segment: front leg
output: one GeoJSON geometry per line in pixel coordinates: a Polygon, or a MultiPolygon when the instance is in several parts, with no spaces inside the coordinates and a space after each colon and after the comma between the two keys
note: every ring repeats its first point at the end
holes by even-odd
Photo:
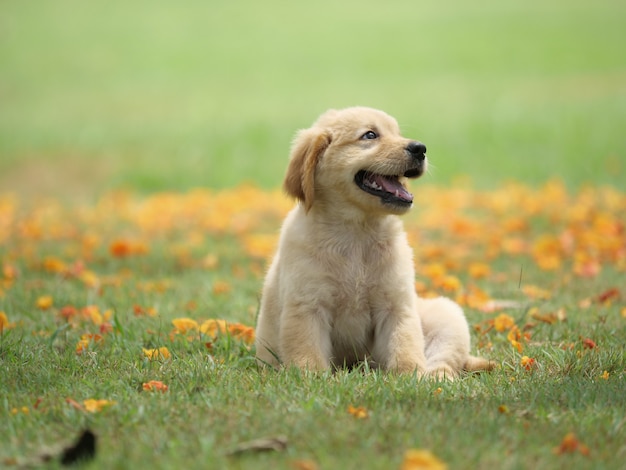
{"type": "Polygon", "coordinates": [[[327,314],[319,308],[301,305],[286,307],[281,320],[279,339],[280,343],[281,359],[284,365],[315,371],[321,371],[330,368],[332,347],[330,336],[330,327],[327,314]]]}
{"type": "Polygon", "coordinates": [[[424,353],[424,340],[422,332],[421,322],[414,312],[407,312],[402,315],[387,314],[377,326],[374,348],[374,356],[382,365],[385,369],[405,373],[416,373],[421,376],[426,370],[426,359],[424,353]]]}

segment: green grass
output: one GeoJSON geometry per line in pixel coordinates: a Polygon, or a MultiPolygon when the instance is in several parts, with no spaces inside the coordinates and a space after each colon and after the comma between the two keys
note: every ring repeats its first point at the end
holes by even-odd
{"type": "Polygon", "coordinates": [[[290,141],[296,129],[308,126],[324,109],[359,104],[382,108],[397,117],[407,135],[426,141],[433,166],[432,182],[446,184],[460,174],[471,176],[478,184],[492,187],[504,179],[521,179],[535,184],[557,176],[574,186],[595,182],[619,185],[624,178],[626,98],[622,45],[626,40],[622,21],[626,8],[620,1],[581,2],[561,1],[539,6],[490,1],[444,3],[390,1],[383,5],[367,2],[268,3],[188,2],[184,5],[141,1],[84,2],[65,0],[35,7],[20,1],[5,2],[0,20],[0,169],[2,186],[24,192],[31,188],[61,192],[69,187],[80,195],[122,186],[144,190],[183,189],[196,186],[227,187],[245,180],[270,188],[281,182],[290,141]]]}
{"type": "Polygon", "coordinates": [[[490,0],[475,2],[232,2],[62,1],[34,4],[10,0],[3,3],[0,32],[0,309],[12,324],[0,333],[0,464],[30,463],[47,450],[68,444],[87,426],[99,436],[99,451],[90,468],[294,468],[296,461],[312,461],[320,468],[399,469],[406,449],[428,449],[453,469],[621,468],[626,457],[626,405],[624,192],[597,189],[606,185],[623,189],[626,115],[624,3],[616,1],[515,4],[490,0]],[[356,104],[378,107],[397,117],[405,133],[426,142],[434,171],[413,185],[418,203],[405,221],[417,260],[417,277],[427,291],[454,296],[479,288],[494,298],[518,302],[505,312],[532,335],[519,354],[507,340],[507,332],[483,331],[499,313],[465,307],[470,324],[483,327],[473,333],[474,350],[501,365],[496,371],[443,384],[366,370],[321,375],[257,370],[252,350],[236,338],[171,335],[173,318],[222,319],[254,326],[266,259],[250,253],[249,238],[276,234],[287,204],[281,197],[240,186],[246,181],[271,190],[281,183],[292,135],[326,109],[356,104]],[[88,319],[70,327],[60,314],[65,305],[112,310],[111,331],[78,356],[76,346],[82,334],[100,331],[88,319]],[[289,439],[285,451],[227,456],[242,441],[281,435],[289,439]],[[448,292],[426,273],[435,262],[461,281],[461,291],[448,292]],[[117,258],[108,249],[116,239],[147,246],[147,254],[117,258]],[[556,455],[553,450],[572,432],[591,452],[556,455]],[[71,405],[94,397],[116,402],[98,413],[88,413],[71,405]],[[574,273],[582,255],[598,262],[599,272],[587,278],[574,273]],[[167,346],[173,357],[165,361],[147,361],[141,349],[167,346]],[[532,318],[533,306],[543,315],[563,310],[568,318],[550,325],[532,318]],[[468,272],[472,262],[487,262],[492,274],[476,280],[468,272]],[[166,394],[143,392],[142,383],[159,379],[170,387],[166,394]],[[554,270],[541,270],[536,263],[554,254],[562,264],[554,270]],[[522,293],[527,286],[541,286],[551,294],[544,300],[522,293]],[[366,407],[370,417],[359,420],[347,412],[350,405],[366,407]],[[522,354],[535,359],[537,367],[528,372],[520,363],[522,354]],[[54,305],[45,311],[37,307],[39,297],[49,295],[54,305]],[[611,287],[620,291],[609,303],[597,301],[611,287]],[[134,315],[138,307],[157,309],[156,317],[134,315]],[[563,180],[570,192],[543,183],[554,178],[563,180]],[[525,247],[520,255],[504,248],[521,240],[525,247]],[[501,184],[518,180],[537,191],[501,184]],[[552,247],[532,252],[546,236],[552,247]],[[483,192],[476,192],[461,176],[469,176],[483,192]],[[193,193],[195,187],[234,189],[193,193]],[[49,256],[65,266],[56,272],[49,256]],[[594,340],[596,348],[586,349],[584,339],[594,340]],[[99,280],[94,288],[84,270],[99,280]],[[232,290],[216,290],[224,281],[232,290]]]}
{"type": "Polygon", "coordinates": [[[199,322],[213,317],[254,326],[265,262],[250,254],[247,238],[275,232],[284,213],[282,198],[239,188],[230,191],[133,197],[117,193],[91,204],[71,205],[50,201],[33,205],[5,199],[2,206],[0,307],[13,325],[0,335],[0,423],[0,462],[29,462],[48,448],[66,445],[86,426],[99,436],[99,452],[91,468],[291,468],[300,460],[312,461],[320,468],[399,468],[406,449],[428,449],[452,468],[619,468],[626,455],[625,438],[626,322],[623,227],[626,205],[623,193],[598,189],[558,195],[559,189],[549,185],[537,193],[518,186],[484,192],[423,186],[420,193],[431,201],[430,207],[418,207],[404,219],[416,253],[418,278],[427,290],[460,298],[479,287],[492,297],[517,302],[505,311],[530,338],[522,340],[522,353],[512,347],[505,332],[487,328],[502,311],[488,313],[466,306],[469,323],[480,328],[473,332],[474,351],[496,360],[500,368],[489,374],[464,376],[454,383],[439,383],[370,370],[343,371],[316,376],[291,370],[279,372],[256,369],[253,351],[240,340],[224,335],[216,339],[196,332],[171,336],[173,319],[189,317],[199,322]],[[75,351],[82,334],[99,332],[99,327],[88,319],[69,325],[61,314],[67,304],[79,309],[90,304],[111,312],[111,330],[80,355],[75,351]],[[286,435],[289,443],[284,451],[229,457],[228,451],[249,440],[286,435]],[[555,250],[562,265],[556,270],[541,270],[536,263],[555,249],[536,250],[544,239],[571,241],[574,253],[566,255],[567,241],[555,250]],[[427,270],[436,262],[461,281],[461,289],[447,292],[427,270]],[[589,450],[589,455],[553,453],[567,434],[572,432],[589,450]],[[590,277],[575,275],[576,259],[586,253],[600,263],[600,272],[590,277]],[[116,239],[146,247],[148,253],[119,258],[110,251],[116,239]],[[111,400],[116,403],[94,414],[76,409],[66,399],[80,403],[90,398],[111,400]],[[167,347],[172,357],[164,361],[148,361],[141,348],[167,347]],[[519,256],[504,250],[505,241],[517,237],[524,239],[529,247],[519,256]],[[470,276],[471,263],[486,260],[492,271],[484,280],[470,276]],[[165,394],[144,392],[141,384],[158,379],[170,387],[165,394]],[[562,310],[567,317],[551,324],[533,318],[533,307],[545,316],[562,310]],[[366,407],[370,417],[358,420],[347,411],[350,405],[366,407]],[[547,299],[523,293],[531,285],[547,290],[547,299]],[[42,296],[51,296],[54,304],[44,311],[36,305],[42,296]],[[619,290],[609,302],[601,303],[599,297],[613,287],[619,290]],[[529,371],[522,366],[522,354],[534,359],[537,365],[529,371]],[[135,314],[151,307],[157,309],[155,317],[135,314]],[[475,231],[468,223],[492,229],[475,231]],[[589,338],[597,347],[584,347],[589,338]]]}

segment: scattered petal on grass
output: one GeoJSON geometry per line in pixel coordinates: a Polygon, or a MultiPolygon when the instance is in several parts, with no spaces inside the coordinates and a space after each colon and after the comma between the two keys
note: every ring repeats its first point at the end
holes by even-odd
{"type": "Polygon", "coordinates": [[[534,285],[526,285],[521,288],[524,294],[533,299],[546,300],[551,298],[552,294],[550,291],[541,288],[534,285]]]}
{"type": "Polygon", "coordinates": [[[247,254],[253,257],[263,259],[267,259],[274,253],[278,238],[276,235],[252,234],[244,236],[243,240],[244,248],[247,254]]]}
{"type": "Polygon", "coordinates": [[[80,339],[75,348],[76,354],[80,355],[84,352],[88,350],[91,344],[100,342],[104,338],[99,334],[93,334],[87,333],[89,334],[83,334],[80,339]]]}
{"type": "Polygon", "coordinates": [[[66,398],[66,402],[71,406],[76,409],[84,412],[85,410],[84,406],[74,400],[70,398],[66,398]]]}
{"type": "Polygon", "coordinates": [[[53,305],[53,300],[52,296],[47,295],[38,297],[36,302],[36,306],[41,310],[45,310],[50,309],[53,305]]]}
{"type": "Polygon", "coordinates": [[[405,452],[404,458],[400,468],[403,470],[447,470],[447,465],[433,454],[433,453],[427,450],[410,449],[405,452]]]}
{"type": "Polygon", "coordinates": [[[218,319],[208,319],[200,325],[200,332],[215,339],[220,335],[230,334],[234,338],[244,341],[248,344],[253,344],[255,337],[255,328],[238,323],[229,323],[224,320],[218,319]]]}
{"type": "Polygon", "coordinates": [[[165,360],[170,359],[171,355],[167,347],[159,347],[161,348],[149,349],[143,348],[143,355],[150,360],[165,360]]]}
{"type": "Polygon", "coordinates": [[[24,406],[18,408],[16,407],[11,409],[11,413],[12,415],[23,414],[27,415],[30,414],[30,410],[28,407],[24,406]]]}
{"type": "Polygon", "coordinates": [[[353,416],[358,419],[363,419],[368,418],[369,415],[367,409],[364,407],[355,407],[351,405],[349,405],[347,410],[349,414],[353,416]]]}
{"type": "Polygon", "coordinates": [[[180,318],[172,320],[172,324],[174,325],[176,333],[185,334],[191,331],[198,331],[199,327],[198,322],[192,319],[188,318],[180,318]]]}
{"type": "Polygon", "coordinates": [[[471,264],[470,264],[468,268],[468,272],[471,277],[475,279],[481,279],[486,277],[491,274],[491,269],[489,265],[485,263],[480,263],[476,262],[471,264]]]}
{"type": "Polygon", "coordinates": [[[536,360],[527,356],[522,356],[520,363],[521,366],[528,371],[529,371],[533,370],[536,366],[536,360]]]}
{"type": "Polygon", "coordinates": [[[134,305],[133,308],[133,314],[136,316],[144,316],[155,317],[157,314],[157,310],[153,307],[143,307],[139,305],[134,305]]]}
{"type": "Polygon", "coordinates": [[[494,326],[495,330],[499,332],[503,332],[509,330],[515,326],[515,322],[513,318],[506,314],[501,314],[494,319],[494,326]]]}
{"type": "Polygon", "coordinates": [[[520,341],[522,337],[521,333],[518,327],[514,325],[510,330],[507,336],[507,338],[512,346],[520,353],[523,351],[523,346],[520,341]]]}
{"type": "Polygon", "coordinates": [[[597,347],[596,342],[589,338],[583,338],[582,340],[583,348],[586,349],[593,349],[597,347]]]}
{"type": "Polygon", "coordinates": [[[229,293],[232,289],[232,288],[231,284],[225,281],[216,281],[213,285],[213,286],[212,290],[213,294],[218,295],[229,293]]]}
{"type": "Polygon", "coordinates": [[[291,467],[295,470],[318,470],[319,467],[318,467],[317,463],[311,460],[295,460],[291,462],[291,467]]]}
{"type": "Polygon", "coordinates": [[[94,413],[102,411],[105,408],[116,404],[117,402],[104,399],[88,399],[83,401],[84,408],[87,412],[94,413]]]}
{"type": "Polygon", "coordinates": [[[600,378],[604,380],[608,380],[610,375],[608,371],[605,370],[600,377],[600,378]]]}
{"type": "Polygon", "coordinates": [[[148,253],[149,249],[147,243],[140,242],[124,239],[119,239],[112,242],[109,248],[110,254],[115,257],[122,258],[135,255],[142,255],[148,253]]]}
{"type": "Polygon", "coordinates": [[[599,295],[596,299],[597,302],[601,304],[606,304],[611,302],[611,301],[619,299],[621,296],[620,290],[616,288],[610,288],[599,295]]]}
{"type": "Polygon", "coordinates": [[[580,442],[574,433],[567,433],[564,437],[559,446],[553,449],[553,452],[558,455],[569,454],[578,452],[585,456],[589,456],[590,452],[589,448],[584,444],[580,442]]]}
{"type": "Polygon", "coordinates": [[[16,323],[10,322],[5,312],[1,311],[0,312],[0,333],[2,333],[5,329],[7,330],[13,328],[14,328],[15,324],[16,323]]]}
{"type": "Polygon", "coordinates": [[[227,330],[227,323],[223,320],[209,319],[202,323],[200,327],[200,331],[204,334],[210,336],[214,338],[221,334],[226,334],[227,330]]]}
{"type": "Polygon", "coordinates": [[[168,390],[168,386],[164,384],[164,383],[160,381],[153,380],[142,384],[142,387],[144,391],[160,392],[164,393],[168,390]]]}
{"type": "MultiPolygon", "coordinates": [[[[559,315],[555,312],[551,313],[541,313],[537,307],[533,307],[529,312],[530,317],[534,319],[545,323],[552,324],[556,323],[559,319],[559,315]]],[[[562,309],[562,316],[564,316],[564,310],[562,309]]]]}

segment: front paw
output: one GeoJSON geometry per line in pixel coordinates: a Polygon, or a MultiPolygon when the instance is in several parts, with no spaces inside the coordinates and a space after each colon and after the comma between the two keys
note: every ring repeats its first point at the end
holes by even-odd
{"type": "Polygon", "coordinates": [[[437,381],[453,381],[458,375],[458,373],[450,367],[445,365],[426,370],[425,377],[437,381]]]}

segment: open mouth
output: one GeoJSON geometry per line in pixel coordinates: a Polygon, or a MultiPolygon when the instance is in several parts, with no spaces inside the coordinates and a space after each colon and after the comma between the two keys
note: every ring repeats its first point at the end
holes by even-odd
{"type": "MultiPolygon", "coordinates": [[[[355,176],[355,182],[359,188],[368,193],[381,198],[383,203],[404,206],[410,206],[413,201],[413,195],[400,183],[398,175],[383,175],[370,172],[365,170],[360,170],[355,176]]],[[[413,170],[409,170],[404,176],[409,177],[419,176],[417,169],[414,175],[413,170]]]]}

